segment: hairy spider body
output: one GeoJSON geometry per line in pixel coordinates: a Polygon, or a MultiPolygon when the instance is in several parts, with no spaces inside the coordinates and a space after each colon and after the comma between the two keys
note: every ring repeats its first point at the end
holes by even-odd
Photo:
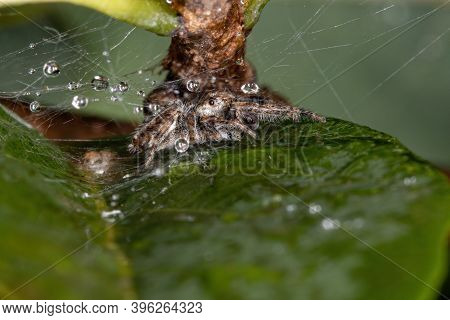
{"type": "Polygon", "coordinates": [[[251,32],[251,26],[245,24],[245,11],[250,5],[251,1],[233,0],[172,0],[170,5],[180,16],[180,25],[172,34],[172,40],[168,54],[162,62],[162,68],[168,72],[165,84],[151,92],[144,102],[144,123],[137,129],[129,147],[130,151],[145,153],[145,166],[150,167],[155,156],[160,151],[172,148],[179,152],[186,152],[189,146],[222,141],[239,141],[245,135],[255,138],[259,123],[286,120],[300,121],[305,118],[323,122],[324,118],[309,111],[294,107],[268,89],[261,90],[255,83],[256,77],[254,69],[245,58],[246,37],[251,32]]]}
{"type": "MultiPolygon", "coordinates": [[[[131,152],[146,152],[145,167],[150,167],[157,152],[175,147],[178,152],[185,152],[192,145],[224,141],[240,141],[244,133],[256,139],[256,130],[261,122],[273,122],[279,120],[287,120],[300,121],[306,118],[324,123],[325,118],[307,110],[294,107],[286,103],[260,95],[238,95],[234,93],[223,91],[213,91],[198,93],[194,99],[181,99],[175,95],[162,98],[157,91],[147,99],[144,107],[145,121],[136,131],[129,147],[131,152]]],[[[185,98],[192,93],[185,93],[185,98]]]]}

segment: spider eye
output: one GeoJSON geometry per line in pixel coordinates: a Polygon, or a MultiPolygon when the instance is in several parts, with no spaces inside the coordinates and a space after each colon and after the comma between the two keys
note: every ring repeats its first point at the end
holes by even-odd
{"type": "Polygon", "coordinates": [[[144,116],[145,115],[149,115],[151,113],[150,110],[150,109],[148,105],[144,105],[142,108],[144,116]]]}
{"type": "Polygon", "coordinates": [[[215,103],[215,99],[211,98],[210,100],[209,98],[209,105],[213,106],[215,103]]]}

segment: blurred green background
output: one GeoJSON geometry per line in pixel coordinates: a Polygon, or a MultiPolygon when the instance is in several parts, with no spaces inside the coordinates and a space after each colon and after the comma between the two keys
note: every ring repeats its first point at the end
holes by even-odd
{"type": "MultiPolygon", "coordinates": [[[[449,53],[450,7],[447,1],[413,1],[409,0],[369,1],[349,0],[327,1],[271,0],[265,9],[248,42],[248,59],[257,67],[260,83],[269,86],[285,95],[293,102],[326,115],[353,121],[393,135],[420,156],[443,168],[450,169],[450,150],[449,146],[450,128],[450,57],[449,53]]],[[[151,71],[164,56],[170,40],[130,26],[87,9],[61,5],[19,7],[16,11],[11,9],[3,10],[0,19],[0,93],[26,102],[36,100],[45,105],[70,108],[70,101],[75,94],[87,95],[92,101],[84,112],[101,115],[113,119],[136,119],[133,109],[141,103],[142,97],[136,93],[141,90],[147,92],[164,77],[151,71]],[[99,74],[107,76],[112,84],[125,80],[130,86],[130,91],[113,103],[109,92],[93,92],[88,85],[93,76],[99,74]],[[62,73],[56,78],[45,78],[42,74],[42,65],[53,58],[62,66],[62,73]],[[84,84],[76,93],[65,88],[70,81],[84,84]],[[29,74],[30,68],[37,71],[29,74]]]]}

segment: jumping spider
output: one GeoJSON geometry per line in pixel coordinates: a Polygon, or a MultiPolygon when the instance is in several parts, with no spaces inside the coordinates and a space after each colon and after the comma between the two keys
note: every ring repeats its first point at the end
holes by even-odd
{"type": "Polygon", "coordinates": [[[325,118],[309,111],[291,106],[285,102],[276,100],[262,95],[248,95],[219,90],[214,90],[198,93],[192,99],[192,94],[185,93],[181,99],[179,90],[171,90],[177,93],[168,97],[166,92],[161,96],[156,93],[147,98],[143,108],[145,119],[142,125],[136,130],[129,148],[130,152],[146,152],[145,166],[150,167],[157,152],[171,148],[175,148],[180,153],[187,151],[190,145],[224,141],[240,141],[244,133],[256,139],[256,130],[260,122],[273,122],[279,120],[287,120],[300,121],[305,118],[325,123],[325,118]]]}

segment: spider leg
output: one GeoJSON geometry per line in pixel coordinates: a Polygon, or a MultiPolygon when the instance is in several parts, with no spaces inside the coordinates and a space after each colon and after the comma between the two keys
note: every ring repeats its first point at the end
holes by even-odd
{"type": "Polygon", "coordinates": [[[226,120],[220,119],[216,117],[209,117],[203,120],[203,123],[207,124],[208,127],[212,128],[220,134],[221,139],[215,139],[216,141],[223,140],[240,140],[240,133],[244,133],[252,137],[252,138],[256,138],[256,133],[250,128],[237,119],[226,120]]]}
{"type": "Polygon", "coordinates": [[[131,152],[145,152],[145,166],[149,167],[162,142],[175,129],[177,117],[176,110],[175,108],[168,108],[154,118],[151,118],[137,129],[132,139],[132,143],[128,147],[131,152]]]}
{"type": "Polygon", "coordinates": [[[238,99],[232,103],[233,108],[235,108],[237,116],[245,121],[247,119],[256,119],[260,121],[266,121],[271,122],[279,120],[287,120],[300,121],[304,119],[310,119],[319,122],[326,122],[325,118],[308,110],[292,106],[286,103],[277,101],[270,99],[258,99],[254,100],[246,98],[244,99],[238,99]]]}

